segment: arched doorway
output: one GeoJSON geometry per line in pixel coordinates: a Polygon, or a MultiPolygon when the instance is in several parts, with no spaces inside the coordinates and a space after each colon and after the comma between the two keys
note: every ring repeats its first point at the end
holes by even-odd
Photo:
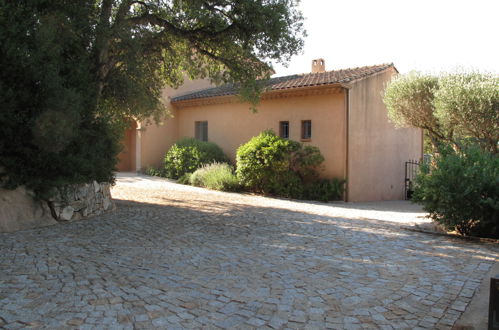
{"type": "Polygon", "coordinates": [[[136,171],[136,155],[137,127],[137,123],[131,120],[129,128],[126,129],[123,138],[121,142],[123,149],[118,156],[118,163],[117,167],[118,171],[123,172],[132,172],[136,171]]]}

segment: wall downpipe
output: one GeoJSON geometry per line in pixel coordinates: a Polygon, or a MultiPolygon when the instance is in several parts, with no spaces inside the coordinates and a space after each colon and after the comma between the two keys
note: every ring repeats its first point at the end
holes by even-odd
{"type": "Polygon", "coordinates": [[[350,111],[349,88],[344,87],[345,93],[345,170],[344,177],[347,181],[345,185],[344,197],[344,201],[348,203],[349,187],[349,131],[350,111]]]}
{"type": "Polygon", "coordinates": [[[146,129],[143,127],[141,122],[137,122],[136,135],[135,144],[136,142],[135,149],[135,164],[134,172],[140,172],[142,167],[141,162],[142,150],[142,132],[146,129]]]}

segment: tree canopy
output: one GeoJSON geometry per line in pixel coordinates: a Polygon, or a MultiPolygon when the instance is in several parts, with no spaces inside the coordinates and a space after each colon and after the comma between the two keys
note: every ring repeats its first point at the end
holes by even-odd
{"type": "Polygon", "coordinates": [[[285,62],[302,49],[303,40],[302,14],[296,9],[297,1],[289,0],[79,0],[0,0],[0,118],[0,171],[7,175],[10,187],[22,184],[37,187],[48,184],[97,180],[111,180],[117,153],[119,136],[117,127],[128,118],[143,119],[153,117],[158,118],[166,111],[160,96],[164,86],[179,86],[185,78],[210,78],[216,83],[230,82],[239,85],[242,98],[256,103],[262,87],[256,79],[269,77],[272,61],[285,62]]]}
{"type": "Polygon", "coordinates": [[[210,78],[216,83],[239,83],[241,94],[245,100],[257,101],[260,89],[255,79],[268,77],[272,61],[284,62],[301,50],[303,31],[301,13],[295,9],[296,1],[290,0],[228,0],[146,0],[142,1],[122,0],[102,0],[95,15],[95,41],[93,53],[97,66],[98,94],[107,106],[129,115],[139,116],[143,114],[150,115],[152,109],[161,110],[158,94],[164,85],[179,86],[186,74],[189,78],[210,78]]]}
{"type": "Polygon", "coordinates": [[[435,151],[441,143],[451,144],[458,149],[468,142],[479,144],[483,149],[493,153],[498,153],[499,133],[499,79],[497,75],[474,72],[462,73],[448,73],[437,76],[412,72],[408,74],[396,77],[386,88],[384,96],[384,101],[388,109],[389,118],[399,127],[416,127],[424,129],[432,144],[435,151]]]}

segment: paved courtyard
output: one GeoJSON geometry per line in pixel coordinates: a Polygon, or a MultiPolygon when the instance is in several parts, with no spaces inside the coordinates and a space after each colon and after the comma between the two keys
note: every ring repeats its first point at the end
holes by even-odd
{"type": "Polygon", "coordinates": [[[401,202],[349,204],[339,203],[328,204],[293,201],[238,194],[216,192],[172,183],[156,178],[121,176],[112,192],[117,201],[117,211],[86,220],[39,229],[0,235],[0,328],[91,329],[175,328],[232,329],[274,328],[343,329],[371,328],[390,329],[450,329],[466,308],[479,284],[498,257],[497,246],[408,231],[400,228],[402,223],[425,222],[418,207],[401,202]]]}

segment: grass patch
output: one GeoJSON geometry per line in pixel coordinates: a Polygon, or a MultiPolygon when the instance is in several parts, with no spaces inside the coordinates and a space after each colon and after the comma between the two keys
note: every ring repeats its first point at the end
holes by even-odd
{"type": "Polygon", "coordinates": [[[241,191],[241,186],[231,166],[225,163],[213,163],[202,166],[189,176],[189,183],[194,186],[203,187],[214,190],[227,191],[241,191]]]}

